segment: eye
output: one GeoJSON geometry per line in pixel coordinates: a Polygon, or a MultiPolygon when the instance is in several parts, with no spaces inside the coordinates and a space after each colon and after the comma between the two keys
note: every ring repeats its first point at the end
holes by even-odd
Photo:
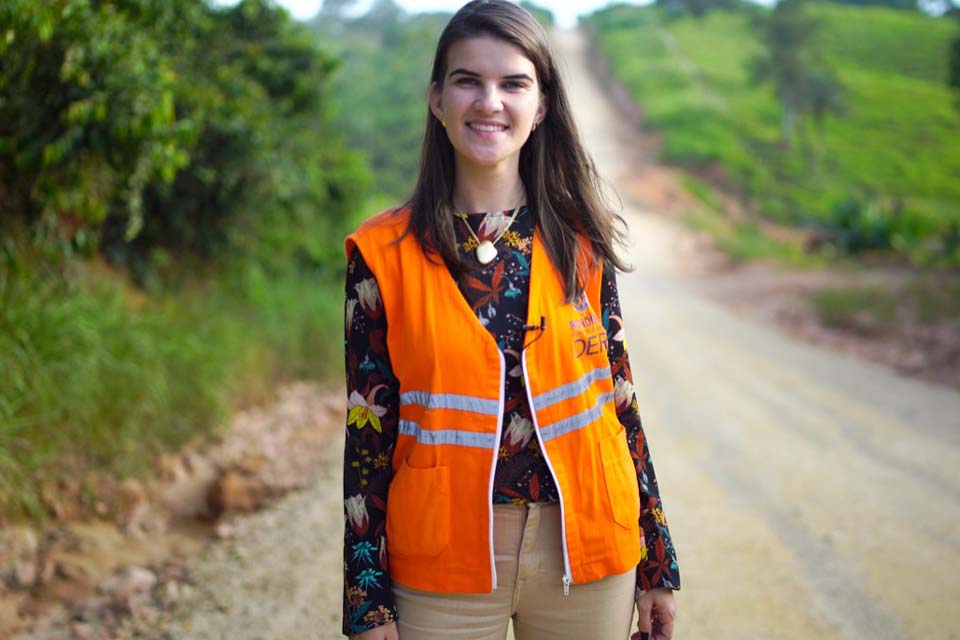
{"type": "Polygon", "coordinates": [[[521,89],[525,88],[525,83],[518,81],[506,81],[503,86],[509,89],[521,89]]]}
{"type": "Polygon", "coordinates": [[[469,77],[461,77],[456,80],[456,84],[461,85],[468,85],[477,83],[475,78],[469,77]]]}

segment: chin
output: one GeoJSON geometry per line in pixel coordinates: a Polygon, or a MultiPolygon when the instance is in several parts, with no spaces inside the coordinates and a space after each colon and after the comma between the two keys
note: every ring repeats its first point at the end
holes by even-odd
{"type": "Polygon", "coordinates": [[[482,153],[480,154],[462,154],[461,159],[466,163],[474,166],[486,168],[493,168],[498,166],[509,160],[513,154],[509,153],[502,153],[496,154],[482,153]]]}

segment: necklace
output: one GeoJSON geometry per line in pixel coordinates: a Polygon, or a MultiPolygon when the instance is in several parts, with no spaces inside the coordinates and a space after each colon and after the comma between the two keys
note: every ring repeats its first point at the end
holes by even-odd
{"type": "Polygon", "coordinates": [[[475,254],[478,261],[483,265],[487,265],[497,257],[498,253],[495,245],[511,226],[516,218],[521,204],[518,204],[514,209],[509,222],[492,241],[488,240],[480,241],[467,220],[467,214],[454,214],[461,218],[470,234],[477,243],[475,254]]]}

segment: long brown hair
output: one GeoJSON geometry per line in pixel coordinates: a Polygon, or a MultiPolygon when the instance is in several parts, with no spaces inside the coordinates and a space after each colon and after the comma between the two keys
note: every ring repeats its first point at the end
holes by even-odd
{"type": "MultiPolygon", "coordinates": [[[[601,181],[592,160],[582,147],[557,67],[543,28],[527,11],[506,0],[473,0],[462,7],[447,24],[438,42],[430,79],[442,88],[446,71],[448,49],[456,42],[473,37],[492,36],[519,47],[535,67],[540,88],[548,106],[546,116],[522,147],[519,160],[520,177],[526,189],[528,205],[536,217],[549,257],[563,279],[566,300],[571,300],[580,293],[585,277],[577,271],[581,256],[578,235],[591,244],[592,268],[602,262],[624,271],[629,269],[616,254],[614,244],[624,244],[626,226],[622,217],[607,207],[602,196],[601,181]]],[[[452,200],[455,183],[454,150],[441,123],[428,109],[417,182],[412,195],[405,205],[412,209],[407,231],[416,237],[427,256],[439,254],[456,277],[477,267],[460,258],[454,233],[452,200]]]]}

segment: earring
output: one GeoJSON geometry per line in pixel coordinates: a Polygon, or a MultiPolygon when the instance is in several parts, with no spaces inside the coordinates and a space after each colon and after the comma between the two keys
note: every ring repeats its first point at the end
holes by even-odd
{"type": "Polygon", "coordinates": [[[532,132],[536,131],[537,127],[538,127],[538,123],[535,121],[533,124],[531,132],[532,130],[532,132]]]}
{"type": "Polygon", "coordinates": [[[446,128],[446,124],[444,119],[440,119],[441,125],[444,127],[442,128],[446,128]]]}

